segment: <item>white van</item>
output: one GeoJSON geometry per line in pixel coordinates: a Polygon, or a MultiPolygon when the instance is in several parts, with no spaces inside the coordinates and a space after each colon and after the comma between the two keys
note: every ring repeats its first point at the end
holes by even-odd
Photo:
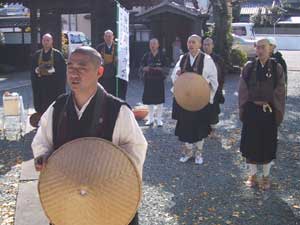
{"type": "Polygon", "coordinates": [[[254,24],[252,23],[232,23],[232,33],[245,39],[255,40],[255,35],[254,28],[253,30],[254,24]]]}
{"type": "Polygon", "coordinates": [[[5,43],[5,38],[4,33],[0,31],[0,45],[6,44],[5,43]]]}
{"type": "Polygon", "coordinates": [[[62,34],[62,50],[65,57],[67,58],[70,54],[73,51],[77,48],[81,46],[90,45],[90,42],[86,35],[82,32],[76,31],[63,31],[62,34]]]}

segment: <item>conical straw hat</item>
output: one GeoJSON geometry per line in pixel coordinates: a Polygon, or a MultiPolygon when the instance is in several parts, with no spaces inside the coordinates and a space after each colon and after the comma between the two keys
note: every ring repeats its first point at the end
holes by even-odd
{"type": "Polygon", "coordinates": [[[190,111],[196,111],[200,110],[206,106],[209,102],[210,96],[210,90],[209,85],[205,79],[201,76],[195,73],[190,72],[186,72],[182,74],[176,79],[176,80],[174,84],[174,95],[177,103],[184,109],[190,111]]]}
{"type": "Polygon", "coordinates": [[[52,223],[56,225],[128,225],[135,215],[141,199],[141,177],[130,157],[124,151],[110,142],[97,138],[91,138],[80,138],[65,144],[52,154],[48,161],[46,167],[40,174],[38,187],[40,196],[40,201],[47,216],[52,223]]]}

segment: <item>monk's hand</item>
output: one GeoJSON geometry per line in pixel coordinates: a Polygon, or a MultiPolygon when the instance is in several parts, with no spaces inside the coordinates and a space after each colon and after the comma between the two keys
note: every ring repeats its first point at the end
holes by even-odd
{"type": "Polygon", "coordinates": [[[35,72],[37,75],[40,75],[40,71],[39,67],[36,67],[35,72]]]}
{"type": "Polygon", "coordinates": [[[152,67],[151,69],[158,71],[163,71],[163,68],[161,67],[152,67]]]}
{"type": "Polygon", "coordinates": [[[42,171],[45,167],[47,162],[47,158],[48,158],[46,154],[39,156],[34,159],[34,163],[36,171],[42,171]]]}
{"type": "Polygon", "coordinates": [[[176,75],[179,76],[183,73],[182,72],[181,69],[180,69],[176,71],[176,75]]]}
{"type": "Polygon", "coordinates": [[[148,66],[144,67],[143,68],[144,73],[145,72],[149,72],[150,71],[150,67],[148,66]]]}

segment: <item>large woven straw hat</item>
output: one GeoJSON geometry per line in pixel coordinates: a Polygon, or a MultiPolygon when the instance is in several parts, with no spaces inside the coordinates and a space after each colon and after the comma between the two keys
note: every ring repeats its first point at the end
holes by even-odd
{"type": "Polygon", "coordinates": [[[210,96],[210,89],[208,84],[206,80],[201,76],[195,73],[190,72],[186,72],[182,74],[181,74],[176,80],[174,84],[174,95],[177,103],[184,109],[190,111],[196,111],[200,110],[206,106],[209,102],[210,96]]]}
{"type": "Polygon", "coordinates": [[[141,177],[129,155],[121,149],[110,142],[97,138],[91,138],[80,138],[65,144],[52,154],[48,161],[46,167],[40,174],[38,187],[40,196],[40,201],[47,216],[52,223],[56,225],[128,225],[135,215],[141,199],[141,177]]]}

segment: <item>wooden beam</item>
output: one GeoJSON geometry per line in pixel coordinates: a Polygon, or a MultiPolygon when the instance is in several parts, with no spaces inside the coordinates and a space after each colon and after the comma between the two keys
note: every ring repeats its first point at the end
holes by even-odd
{"type": "Polygon", "coordinates": [[[37,37],[38,33],[37,13],[37,9],[36,6],[35,1],[32,0],[30,6],[30,19],[31,37],[31,54],[35,54],[34,53],[38,48],[38,41],[37,37]]]}
{"type": "Polygon", "coordinates": [[[56,48],[60,50],[61,50],[62,31],[61,28],[61,14],[51,11],[41,10],[40,13],[40,32],[41,36],[45,34],[45,33],[49,33],[53,36],[54,46],[56,48]]]}
{"type": "Polygon", "coordinates": [[[91,8],[91,32],[92,46],[95,47],[100,43],[103,42],[103,35],[105,30],[110,29],[115,33],[116,31],[116,3],[114,2],[105,1],[105,2],[97,0],[91,0],[91,6],[94,8],[91,8]]]}

